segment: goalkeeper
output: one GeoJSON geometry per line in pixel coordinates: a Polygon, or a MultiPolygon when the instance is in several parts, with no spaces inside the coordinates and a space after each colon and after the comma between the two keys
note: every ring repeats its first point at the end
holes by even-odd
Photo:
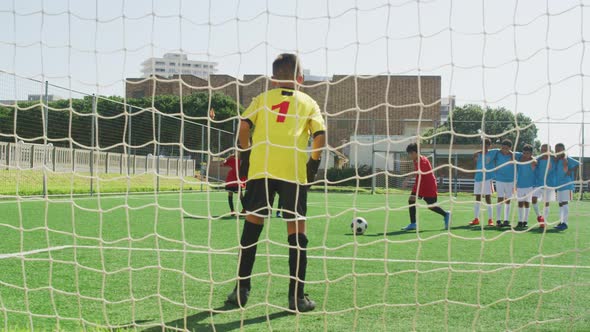
{"type": "Polygon", "coordinates": [[[281,54],[273,61],[273,89],[263,93],[256,97],[242,115],[239,131],[239,142],[241,147],[247,151],[241,155],[242,161],[240,175],[247,173],[248,179],[244,201],[246,216],[240,242],[238,281],[232,293],[228,295],[226,303],[243,307],[247,302],[251,288],[251,275],[255,259],[258,241],[265,219],[269,218],[275,194],[278,194],[283,209],[283,218],[287,223],[290,280],[288,295],[289,309],[298,312],[312,311],[316,305],[304,292],[304,283],[306,275],[308,239],[306,235],[307,184],[314,180],[320,164],[321,150],[325,145],[325,126],[318,104],[310,97],[296,88],[304,81],[296,54],[281,54]],[[311,134],[313,138],[311,158],[306,163],[308,142],[311,134]],[[253,127],[251,146],[250,133],[253,127]]]}

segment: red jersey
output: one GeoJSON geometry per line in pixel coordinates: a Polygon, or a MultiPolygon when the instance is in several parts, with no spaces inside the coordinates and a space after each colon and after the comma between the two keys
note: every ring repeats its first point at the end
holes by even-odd
{"type": "MultiPolygon", "coordinates": [[[[225,181],[226,182],[226,186],[231,187],[238,187],[239,184],[237,180],[238,178],[238,172],[241,161],[235,158],[236,157],[232,155],[226,159],[223,163],[224,164],[221,165],[226,166],[231,168],[227,174],[225,181]]],[[[246,182],[246,177],[242,177],[242,182],[246,182]]],[[[242,183],[241,186],[245,188],[245,183],[242,183]]]]}
{"type": "Polygon", "coordinates": [[[415,182],[412,192],[421,197],[437,197],[437,182],[433,172],[431,164],[429,160],[425,156],[420,156],[418,161],[414,161],[414,170],[418,172],[416,175],[415,182]]]}

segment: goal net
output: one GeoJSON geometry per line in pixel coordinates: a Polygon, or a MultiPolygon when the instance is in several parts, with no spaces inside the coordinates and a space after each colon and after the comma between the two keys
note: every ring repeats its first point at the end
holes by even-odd
{"type": "MultiPolygon", "coordinates": [[[[469,1],[465,0],[277,1],[0,1],[0,206],[0,330],[76,330],[275,331],[512,330],[586,330],[590,324],[590,227],[588,139],[588,24],[583,24],[590,12],[587,1],[469,1]],[[305,293],[315,302],[315,309],[301,314],[289,307],[288,285],[294,278],[290,252],[304,252],[286,240],[285,203],[271,197],[266,202],[270,213],[259,236],[248,301],[243,308],[224,303],[240,278],[238,265],[244,230],[243,187],[232,191],[232,157],[239,157],[238,136],[242,116],[255,97],[276,87],[271,64],[279,53],[296,53],[301,61],[304,79],[296,88],[317,102],[326,128],[326,143],[315,184],[307,189],[305,293]],[[364,218],[369,225],[363,235],[352,232],[351,220],[364,218]],[[414,142],[422,159],[417,170],[407,148],[414,142]],[[481,179],[490,180],[495,189],[487,200],[481,179]],[[409,200],[414,184],[420,187],[416,203],[409,200]],[[531,144],[534,161],[520,155],[531,144]],[[491,152],[480,154],[488,138],[491,152]]],[[[285,147],[268,137],[252,142],[271,150],[285,147]]],[[[282,117],[269,107],[260,114],[282,117]]]]}

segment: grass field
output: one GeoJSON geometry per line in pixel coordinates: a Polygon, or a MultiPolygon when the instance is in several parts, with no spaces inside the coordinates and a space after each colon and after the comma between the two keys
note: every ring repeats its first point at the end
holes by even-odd
{"type": "MultiPolygon", "coordinates": [[[[441,205],[453,211],[452,229],[447,233],[439,216],[419,208],[419,233],[398,231],[407,223],[407,197],[401,194],[379,195],[340,193],[310,193],[308,230],[310,241],[307,291],[318,304],[316,311],[301,316],[286,312],[288,276],[286,228],[281,220],[274,218],[265,226],[259,247],[251,296],[245,309],[226,308],[222,303],[233,286],[236,275],[237,249],[242,221],[224,215],[227,211],[226,194],[221,192],[91,197],[0,201],[0,328],[12,331],[30,330],[105,330],[109,328],[162,331],[162,327],[200,331],[294,331],[419,331],[514,330],[537,331],[590,331],[590,203],[582,201],[570,203],[570,229],[562,233],[534,228],[523,232],[465,227],[472,216],[472,205],[467,196],[451,201],[448,196],[441,196],[441,205]],[[352,236],[349,226],[355,210],[369,221],[369,229],[364,236],[352,236]]],[[[558,208],[553,206],[550,221],[557,222],[558,208]]]]}

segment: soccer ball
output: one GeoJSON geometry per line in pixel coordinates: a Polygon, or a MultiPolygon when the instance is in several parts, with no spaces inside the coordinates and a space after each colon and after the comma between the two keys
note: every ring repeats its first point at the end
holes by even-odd
{"type": "Polygon", "coordinates": [[[357,217],[352,220],[351,225],[351,229],[353,233],[357,235],[360,235],[364,234],[368,227],[368,223],[367,222],[364,218],[361,217],[357,217]]]}

